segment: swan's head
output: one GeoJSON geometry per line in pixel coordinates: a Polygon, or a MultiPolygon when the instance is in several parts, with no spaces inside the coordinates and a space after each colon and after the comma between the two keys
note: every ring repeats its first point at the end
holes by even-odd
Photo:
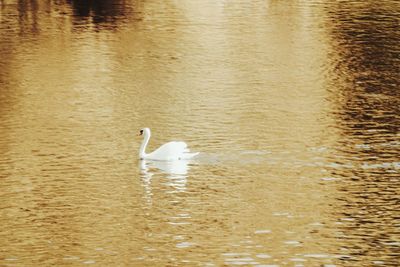
{"type": "Polygon", "coordinates": [[[142,128],[139,133],[139,135],[149,136],[150,134],[150,129],[148,128],[142,128]]]}

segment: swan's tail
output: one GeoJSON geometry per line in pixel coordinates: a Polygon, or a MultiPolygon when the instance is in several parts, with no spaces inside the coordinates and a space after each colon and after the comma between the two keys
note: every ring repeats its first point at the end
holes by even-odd
{"type": "Polygon", "coordinates": [[[184,154],[183,160],[184,159],[190,159],[198,155],[200,152],[189,153],[187,152],[185,153],[184,154]]]}

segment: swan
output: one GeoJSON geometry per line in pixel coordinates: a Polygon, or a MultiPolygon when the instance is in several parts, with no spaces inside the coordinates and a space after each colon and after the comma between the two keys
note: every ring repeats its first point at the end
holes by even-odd
{"type": "Polygon", "coordinates": [[[140,130],[139,135],[143,135],[144,137],[143,141],[140,147],[139,154],[139,158],[142,160],[146,159],[150,160],[165,161],[170,161],[191,159],[192,158],[199,154],[198,152],[194,153],[190,153],[190,151],[187,147],[187,143],[180,141],[175,141],[169,142],[161,146],[154,151],[148,154],[145,151],[149,141],[151,134],[150,128],[144,128],[140,130]]]}

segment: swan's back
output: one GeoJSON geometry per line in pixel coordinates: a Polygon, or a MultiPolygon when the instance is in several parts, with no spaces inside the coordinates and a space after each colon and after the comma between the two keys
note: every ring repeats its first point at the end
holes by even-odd
{"type": "Polygon", "coordinates": [[[186,158],[186,156],[188,156],[189,149],[187,149],[187,145],[185,142],[177,141],[172,141],[163,145],[153,152],[147,155],[147,158],[155,160],[177,160],[186,158]]]}

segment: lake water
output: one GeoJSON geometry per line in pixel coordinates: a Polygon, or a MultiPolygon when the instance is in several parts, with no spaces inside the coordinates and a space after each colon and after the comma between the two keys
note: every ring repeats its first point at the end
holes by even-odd
{"type": "Polygon", "coordinates": [[[400,5],[398,1],[274,1],[116,0],[112,1],[54,0],[0,0],[0,266],[322,266],[398,266],[400,255],[400,76],[400,5]],[[142,138],[136,135],[143,126],[152,128],[149,151],[170,140],[185,140],[193,151],[202,152],[198,158],[189,162],[170,163],[138,161],[138,151],[142,138]]]}

